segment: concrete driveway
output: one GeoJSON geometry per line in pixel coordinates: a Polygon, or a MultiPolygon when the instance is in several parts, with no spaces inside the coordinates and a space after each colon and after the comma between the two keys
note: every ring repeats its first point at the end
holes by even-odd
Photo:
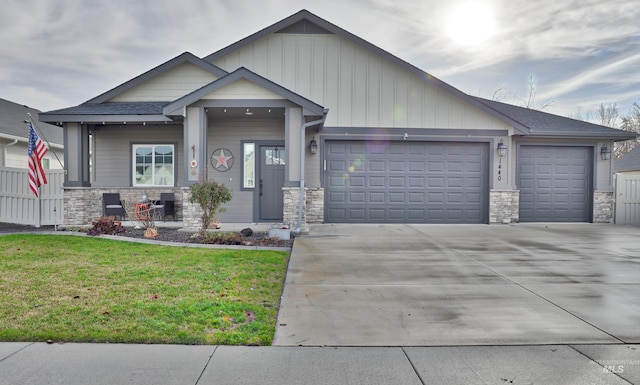
{"type": "Polygon", "coordinates": [[[292,253],[274,343],[287,346],[427,346],[640,343],[640,228],[592,224],[440,225],[320,225],[312,226],[310,235],[297,237],[292,253]]]}

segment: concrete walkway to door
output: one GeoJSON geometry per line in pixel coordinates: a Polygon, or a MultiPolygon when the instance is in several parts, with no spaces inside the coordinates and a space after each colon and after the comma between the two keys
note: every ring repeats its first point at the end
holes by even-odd
{"type": "Polygon", "coordinates": [[[425,346],[640,343],[640,228],[592,224],[440,225],[389,224],[385,225],[316,225],[311,227],[310,235],[297,237],[293,249],[280,310],[274,345],[299,346],[425,346]]]}

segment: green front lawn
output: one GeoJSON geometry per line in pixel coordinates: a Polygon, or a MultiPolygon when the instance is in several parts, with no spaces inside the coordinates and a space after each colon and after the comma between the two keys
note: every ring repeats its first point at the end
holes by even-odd
{"type": "Polygon", "coordinates": [[[270,345],[273,337],[289,253],[280,251],[268,251],[169,247],[84,237],[53,235],[0,235],[0,341],[40,341],[191,344],[270,345]]]}

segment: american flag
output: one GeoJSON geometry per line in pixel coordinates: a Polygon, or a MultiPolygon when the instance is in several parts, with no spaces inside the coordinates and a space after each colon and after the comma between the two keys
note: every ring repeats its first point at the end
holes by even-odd
{"type": "Polygon", "coordinates": [[[28,147],[28,152],[29,182],[29,186],[32,192],[38,197],[38,189],[42,184],[46,184],[47,180],[42,165],[42,159],[49,149],[39,137],[33,127],[31,122],[29,122],[28,147]]]}

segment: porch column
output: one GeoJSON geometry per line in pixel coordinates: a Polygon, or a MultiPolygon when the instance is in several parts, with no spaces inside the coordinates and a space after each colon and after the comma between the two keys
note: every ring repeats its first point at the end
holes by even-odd
{"type": "Polygon", "coordinates": [[[65,175],[64,187],[86,187],[90,186],[89,162],[89,131],[88,126],[83,124],[82,123],[65,123],[63,127],[65,151],[64,152],[64,161],[67,172],[65,175]]]}
{"type": "Polygon", "coordinates": [[[301,157],[305,155],[303,151],[301,154],[300,142],[302,133],[301,128],[303,120],[302,115],[302,109],[298,107],[288,107],[285,120],[285,145],[287,150],[288,156],[285,168],[286,179],[285,186],[292,187],[299,187],[301,178],[301,169],[300,165],[304,162],[301,157]]]}
{"type": "Polygon", "coordinates": [[[184,172],[186,176],[185,181],[188,186],[206,178],[207,153],[206,144],[207,122],[205,110],[201,107],[188,107],[186,110],[186,116],[184,122],[184,172]]]}

